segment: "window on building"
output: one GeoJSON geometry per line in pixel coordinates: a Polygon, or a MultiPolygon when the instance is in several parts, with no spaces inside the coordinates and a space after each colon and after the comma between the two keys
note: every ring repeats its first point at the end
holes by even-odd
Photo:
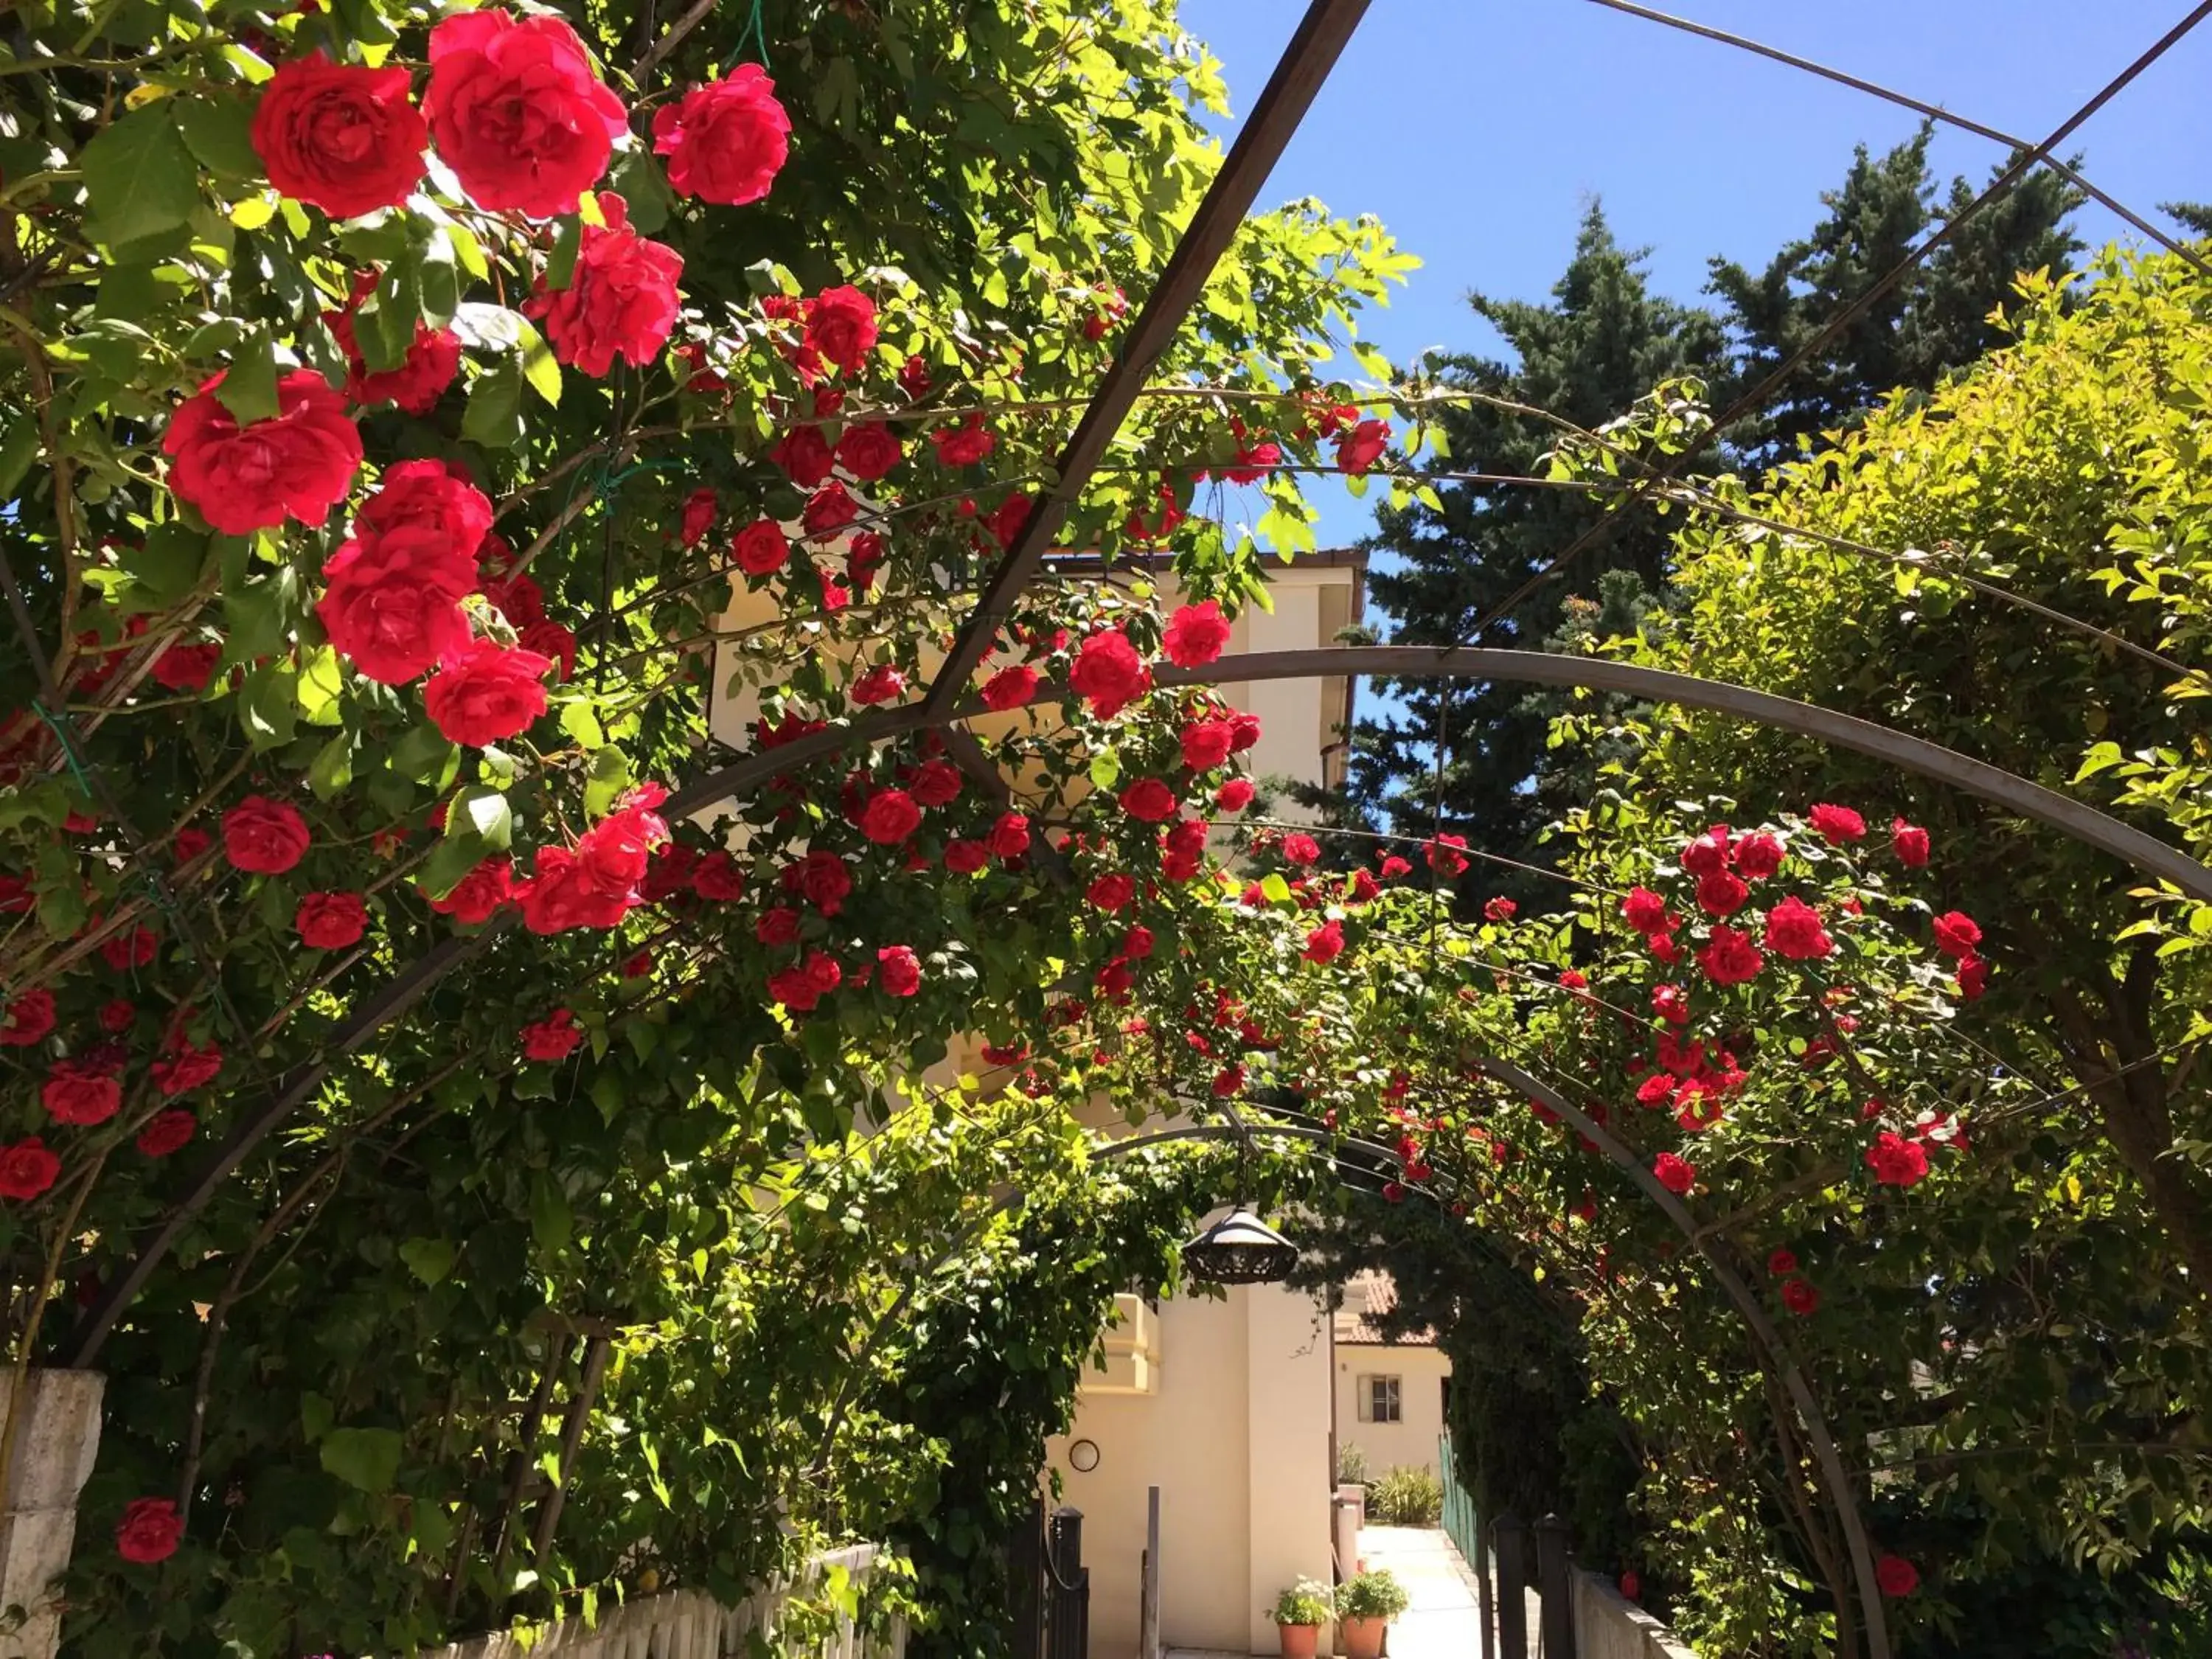
{"type": "Polygon", "coordinates": [[[1401,1379],[1395,1376],[1370,1375],[1360,1376],[1358,1397],[1358,1419],[1365,1422],[1395,1423],[1402,1421],[1401,1379]]]}

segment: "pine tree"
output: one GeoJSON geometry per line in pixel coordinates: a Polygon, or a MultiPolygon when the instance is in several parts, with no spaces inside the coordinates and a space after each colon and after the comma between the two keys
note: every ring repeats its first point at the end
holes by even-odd
{"type": "MultiPolygon", "coordinates": [[[[1711,374],[1722,364],[1723,331],[1712,313],[1652,295],[1643,271],[1644,252],[1621,247],[1595,202],[1585,212],[1572,261],[1543,306],[1470,295],[1469,306],[1502,333],[1518,365],[1460,356],[1444,365],[1443,381],[1548,410],[1587,428],[1619,416],[1657,380],[1686,374],[1711,374]]],[[[1522,787],[1541,757],[1553,702],[1520,685],[1430,681],[1391,684],[1401,708],[1362,726],[1355,743],[1348,793],[1355,817],[1406,833],[1425,833],[1435,800],[1434,746],[1441,720],[1449,758],[1441,783],[1443,817],[1481,848],[1518,853],[1541,823],[1534,796],[1522,787]]],[[[1603,512],[1582,493],[1461,483],[1440,488],[1441,512],[1418,504],[1380,514],[1370,588],[1401,641],[1453,643],[1603,512]]],[[[1473,404],[1452,406],[1442,421],[1452,455],[1443,467],[1532,475],[1560,434],[1542,422],[1473,404]]],[[[1636,514],[1577,575],[1593,584],[1605,569],[1627,569],[1653,585],[1664,575],[1666,530],[1656,514],[1636,514]]],[[[1507,638],[1536,647],[1562,624],[1567,587],[1542,588],[1513,613],[1507,638]]]]}
{"type": "MultiPolygon", "coordinates": [[[[1445,381],[1553,411],[1585,428],[1614,419],[1662,379],[1690,374],[1707,378],[1716,410],[1737,398],[1883,278],[1935,225],[1937,190],[1928,167],[1928,128],[1878,159],[1862,148],[1808,236],[1784,248],[1758,274],[1716,258],[1709,287],[1722,312],[1681,305],[1650,292],[1638,252],[1619,246],[1595,204],[1586,213],[1572,260],[1545,305],[1469,297],[1470,308],[1499,330],[1517,362],[1451,359],[1445,381]]],[[[1796,453],[1801,441],[1844,426],[1892,389],[1928,390],[1997,343],[1989,319],[2021,270],[2068,268],[2080,246],[2065,223],[2081,197],[2061,176],[2037,169],[1808,358],[1765,407],[1723,434],[1726,463],[1755,471],[1796,453]]],[[[1382,708],[1355,732],[1347,788],[1325,807],[1343,822],[1413,836],[1449,827],[1481,850],[1540,864],[1540,830],[1571,800],[1588,796],[1587,757],[1561,773],[1546,748],[1550,720],[1571,705],[1566,694],[1514,685],[1425,681],[1383,684],[1382,708]]],[[[1573,492],[1439,482],[1440,509],[1379,510],[1370,588],[1396,643],[1455,644],[1605,513],[1602,506],[1573,492]]],[[[1654,514],[1630,512],[1560,580],[1537,587],[1485,640],[1535,649],[1596,632],[1667,600],[1668,524],[1654,514]]],[[[1558,435],[1541,424],[1479,405],[1443,418],[1452,456],[1436,469],[1529,475],[1558,435]]],[[[1492,871],[1471,872],[1462,888],[1471,899],[1502,890],[1524,901],[1541,890],[1492,871]]],[[[1942,208],[1954,216],[1979,193],[1963,179],[1953,181],[1942,208]]],[[[2167,210],[2195,225],[2186,205],[2167,210]]]]}
{"type": "Polygon", "coordinates": [[[2180,223],[2197,237],[2212,238],[2212,204],[2177,202],[2160,204],[2160,210],[2180,223]]]}

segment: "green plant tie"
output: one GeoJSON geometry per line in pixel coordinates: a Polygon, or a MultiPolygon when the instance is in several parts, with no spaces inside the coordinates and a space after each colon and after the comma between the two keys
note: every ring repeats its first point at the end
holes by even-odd
{"type": "Polygon", "coordinates": [[[50,729],[59,744],[74,777],[88,801],[94,799],[94,787],[87,768],[78,751],[73,725],[65,712],[58,715],[46,706],[42,698],[33,697],[31,706],[33,710],[50,729]]]}
{"type": "Polygon", "coordinates": [[[753,44],[753,51],[764,70],[769,69],[763,8],[764,0],[751,0],[746,27],[738,35],[736,50],[738,58],[744,57],[749,39],[753,44]]]}

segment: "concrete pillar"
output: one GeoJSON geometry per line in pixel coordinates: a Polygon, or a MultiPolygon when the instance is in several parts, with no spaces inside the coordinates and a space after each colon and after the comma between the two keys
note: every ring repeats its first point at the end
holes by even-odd
{"type": "Polygon", "coordinates": [[[20,1421],[12,1370],[0,1371],[0,1423],[14,1434],[4,1504],[0,1510],[0,1609],[24,1608],[24,1623],[0,1632],[0,1659],[52,1659],[59,1645],[61,1610],[52,1591],[72,1558],[77,1498],[94,1467],[99,1440],[104,1375],[94,1371],[34,1369],[27,1374],[20,1421]]]}
{"type": "Polygon", "coordinates": [[[1323,1318],[1310,1294],[1267,1284],[1232,1293],[1246,1299],[1249,1409],[1248,1479],[1250,1550],[1247,1590],[1249,1653],[1273,1651],[1277,1639],[1267,1613],[1279,1590],[1302,1578],[1328,1581],[1333,1560],[1332,1513],[1334,1484],[1329,1463],[1329,1346],[1323,1318]]]}

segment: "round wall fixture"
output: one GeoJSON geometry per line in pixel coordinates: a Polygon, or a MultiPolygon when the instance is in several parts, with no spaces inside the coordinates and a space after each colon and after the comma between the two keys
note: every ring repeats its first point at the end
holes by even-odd
{"type": "Polygon", "coordinates": [[[1088,1473],[1097,1469],[1100,1461],[1100,1451],[1095,1442],[1088,1439],[1079,1439],[1069,1446],[1068,1457],[1070,1464],[1077,1472],[1088,1473]]]}

